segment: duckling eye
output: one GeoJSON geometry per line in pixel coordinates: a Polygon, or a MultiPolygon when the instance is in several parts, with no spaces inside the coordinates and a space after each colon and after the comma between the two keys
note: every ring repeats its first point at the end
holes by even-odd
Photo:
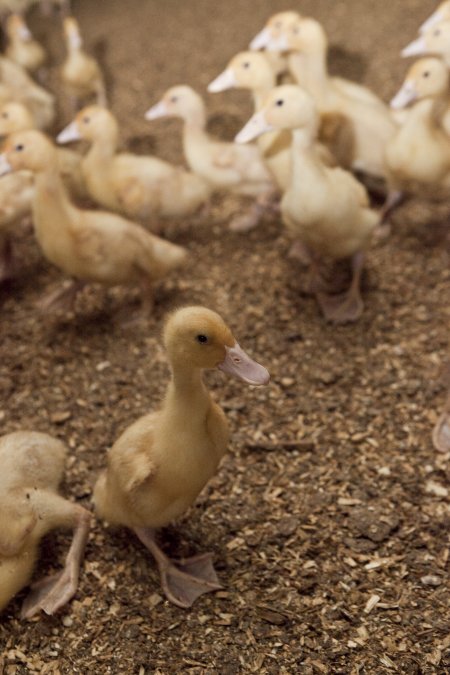
{"type": "Polygon", "coordinates": [[[276,106],[280,107],[283,106],[284,102],[284,100],[282,99],[278,99],[276,102],[276,106]]]}
{"type": "Polygon", "coordinates": [[[178,97],[176,96],[172,96],[170,100],[171,100],[172,103],[176,103],[178,101],[178,97]]]}
{"type": "Polygon", "coordinates": [[[434,32],[435,37],[436,36],[439,36],[441,34],[441,30],[440,29],[436,29],[434,32]]]}
{"type": "Polygon", "coordinates": [[[19,144],[15,146],[15,151],[20,152],[24,150],[24,146],[23,144],[19,144]]]}
{"type": "Polygon", "coordinates": [[[203,344],[208,342],[208,337],[205,335],[201,334],[196,336],[196,339],[198,342],[203,344]]]}
{"type": "Polygon", "coordinates": [[[282,27],[282,23],[280,21],[276,21],[278,22],[275,22],[274,27],[278,29],[282,27]]]}
{"type": "Polygon", "coordinates": [[[90,121],[90,117],[87,116],[83,118],[83,123],[88,124],[90,121]]]}
{"type": "Polygon", "coordinates": [[[7,112],[3,112],[1,116],[2,116],[3,119],[8,119],[9,117],[8,113],[7,112]]]}
{"type": "Polygon", "coordinates": [[[428,78],[430,76],[430,72],[428,71],[427,71],[423,73],[423,77],[426,78],[428,78]]]}
{"type": "Polygon", "coordinates": [[[249,62],[245,62],[244,64],[243,62],[243,68],[248,69],[250,67],[250,63],[249,62]]]}

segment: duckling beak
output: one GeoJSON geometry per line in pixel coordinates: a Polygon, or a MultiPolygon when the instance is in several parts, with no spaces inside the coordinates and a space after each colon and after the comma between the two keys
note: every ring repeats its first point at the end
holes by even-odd
{"type": "Polygon", "coordinates": [[[207,90],[212,93],[217,93],[235,87],[237,83],[236,78],[234,72],[231,68],[227,68],[217,77],[208,85],[207,90]]]}
{"type": "Polygon", "coordinates": [[[288,42],[286,35],[282,34],[276,38],[272,37],[270,39],[266,46],[267,51],[274,52],[282,52],[289,51],[290,48],[288,42]]]}
{"type": "Polygon", "coordinates": [[[5,154],[3,153],[1,154],[0,155],[0,177],[5,175],[11,173],[13,169],[12,168],[7,159],[5,154]]]}
{"type": "Polygon", "coordinates": [[[58,144],[64,144],[72,142],[81,140],[81,136],[79,130],[77,122],[73,121],[60,132],[57,137],[56,140],[58,144]]]}
{"type": "Polygon", "coordinates": [[[18,29],[18,35],[22,41],[28,42],[27,41],[32,41],[32,35],[30,31],[26,25],[20,25],[18,29]]]}
{"type": "Polygon", "coordinates": [[[444,16],[442,12],[438,10],[437,10],[420,26],[419,30],[419,34],[424,32],[441,21],[444,20],[444,16]]]}
{"type": "Polygon", "coordinates": [[[167,107],[164,101],[160,101],[148,110],[145,114],[145,119],[150,120],[154,120],[158,118],[166,116],[168,113],[167,107]]]}
{"type": "Polygon", "coordinates": [[[246,143],[256,138],[265,133],[273,130],[273,126],[267,122],[263,111],[255,113],[239,133],[235,136],[235,142],[240,143],[246,143]]]}
{"type": "Polygon", "coordinates": [[[271,32],[269,28],[265,27],[254,37],[250,43],[249,48],[252,50],[258,50],[266,48],[268,44],[272,37],[271,32]]]}
{"type": "Polygon", "coordinates": [[[416,100],[418,95],[413,81],[406,81],[405,82],[395,97],[391,100],[390,104],[391,108],[396,110],[405,108],[416,100]]]}
{"type": "Polygon", "coordinates": [[[401,57],[409,57],[418,55],[422,55],[426,53],[427,49],[424,37],[419,37],[406,46],[401,52],[401,57]]]}
{"type": "Polygon", "coordinates": [[[249,357],[247,353],[237,343],[232,347],[225,346],[226,354],[224,361],[217,368],[230,375],[237,377],[248,384],[258,386],[267,385],[270,379],[270,375],[267,369],[249,357]]]}

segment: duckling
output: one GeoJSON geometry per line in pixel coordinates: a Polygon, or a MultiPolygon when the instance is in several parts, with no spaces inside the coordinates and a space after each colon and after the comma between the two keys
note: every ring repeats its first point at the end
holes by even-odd
{"type": "Polygon", "coordinates": [[[108,286],[123,284],[141,284],[146,300],[149,304],[151,285],[184,262],[186,251],[145,231],[142,227],[117,215],[105,212],[82,210],[74,206],[70,201],[59,173],[56,148],[41,132],[30,130],[10,135],[7,140],[0,161],[0,175],[14,171],[27,170],[33,172],[35,179],[35,192],[32,205],[35,236],[46,258],[68,275],[75,278],[71,285],[44,303],[44,307],[71,306],[77,293],[86,282],[95,282],[108,286]]]}
{"type": "Polygon", "coordinates": [[[175,218],[194,214],[209,198],[210,190],[206,181],[192,173],[183,170],[155,157],[146,157],[125,153],[118,153],[119,129],[117,121],[111,112],[99,106],[89,106],[80,111],[73,122],[57,136],[57,143],[65,143],[83,139],[91,143],[91,148],[82,161],[83,176],[90,196],[102,206],[143,222],[150,230],[156,225],[152,220],[156,216],[175,218]]]}
{"type": "Polygon", "coordinates": [[[6,57],[13,61],[23,68],[33,74],[42,67],[46,60],[46,53],[44,49],[33,37],[23,17],[18,14],[11,14],[6,21],[6,30],[8,38],[8,44],[5,53],[6,57]]]}
{"type": "Polygon", "coordinates": [[[300,12],[290,10],[277,13],[271,16],[264,27],[252,40],[249,46],[250,50],[255,50],[266,49],[273,40],[277,40],[281,36],[299,21],[301,18],[300,12]]]}
{"type": "Polygon", "coordinates": [[[449,391],[444,409],[437,422],[434,428],[432,437],[434,446],[438,451],[443,453],[450,452],[450,389],[449,391]]]}
{"type": "Polygon", "coordinates": [[[419,32],[424,32],[431,28],[442,21],[450,20],[450,0],[443,0],[435,11],[420,27],[419,32]]]}
{"type": "Polygon", "coordinates": [[[212,399],[203,382],[202,370],[217,368],[252,385],[266,385],[270,379],[268,371],[249,357],[236,341],[230,329],[218,314],[203,307],[184,307],[170,315],[165,325],[163,338],[172,372],[172,376],[161,409],[146,415],[126,429],[108,452],[107,469],[100,475],[94,490],[94,502],[98,515],[110,523],[130,528],[154,556],[159,569],[163,589],[168,600],[181,607],[190,607],[199,595],[221,588],[209,553],[178,561],[170,560],[156,544],[154,530],[165,526],[185,513],[211,477],[215,474],[229,442],[228,425],[223,411],[212,399]]]}
{"type": "Polygon", "coordinates": [[[45,89],[34,82],[23,68],[16,63],[4,57],[0,57],[0,101],[2,104],[10,100],[15,100],[23,103],[29,109],[33,116],[37,128],[42,129],[48,128],[54,120],[55,114],[55,101],[54,96],[45,89]]]}
{"type": "Polygon", "coordinates": [[[364,259],[364,252],[369,246],[372,234],[379,222],[378,214],[369,207],[369,200],[365,188],[349,173],[338,167],[330,168],[325,166],[318,155],[315,146],[319,125],[319,115],[311,96],[296,85],[286,85],[276,88],[270,92],[259,112],[254,115],[236,138],[236,142],[247,142],[262,134],[278,129],[291,129],[293,134],[292,153],[292,173],[291,182],[281,201],[281,211],[284,222],[290,231],[310,249],[314,270],[318,257],[326,256],[334,260],[352,258],[353,279],[349,290],[341,295],[329,296],[318,292],[317,297],[326,318],[331,321],[339,323],[356,320],[364,310],[359,288],[364,259]]]}
{"type": "MultiPolygon", "coordinates": [[[[184,121],[183,140],[184,155],[191,170],[208,182],[213,189],[260,197],[263,202],[271,196],[274,190],[272,177],[262,158],[258,147],[252,145],[244,148],[234,143],[224,142],[214,139],[206,132],[206,112],[203,100],[190,86],[180,85],[168,89],[158,104],[148,110],[145,116],[147,120],[154,120],[161,117],[170,116],[180,117],[184,121]]],[[[261,212],[257,207],[250,216],[244,218],[243,223],[232,225],[236,229],[249,229],[257,224],[261,216],[261,212]]]]}
{"type": "Polygon", "coordinates": [[[4,609],[15,595],[29,583],[37,559],[40,540],[50,531],[57,528],[74,528],[74,533],[63,571],[48,577],[33,585],[31,592],[24,602],[22,609],[22,618],[29,618],[40,610],[52,615],[73,597],[77,590],[79,573],[89,530],[91,517],[89,512],[80,506],[70,502],[59,495],[57,491],[62,478],[67,449],[62,442],[46,434],[29,431],[18,431],[0,437],[0,463],[2,467],[0,482],[0,509],[2,516],[0,523],[0,612],[4,609]]]}
{"type": "Polygon", "coordinates": [[[384,170],[383,151],[386,144],[393,136],[397,126],[389,110],[381,100],[367,88],[340,78],[333,78],[329,76],[326,63],[328,46],[326,34],[319,22],[309,18],[299,20],[287,30],[283,31],[278,38],[270,40],[267,45],[268,50],[283,51],[290,50],[289,63],[290,69],[296,80],[314,99],[320,113],[338,116],[339,126],[344,121],[350,132],[351,141],[333,148],[333,153],[341,165],[380,178],[385,178],[384,170]]]}
{"type": "Polygon", "coordinates": [[[419,37],[404,48],[401,53],[402,57],[421,56],[425,56],[432,55],[441,57],[445,62],[448,67],[450,67],[450,48],[449,44],[450,38],[450,17],[447,21],[442,21],[438,24],[434,25],[423,31],[419,37]]]}
{"type": "Polygon", "coordinates": [[[449,98],[449,72],[447,66],[439,59],[430,57],[421,59],[412,65],[400,90],[391,102],[391,106],[396,109],[408,108],[408,114],[403,125],[399,129],[391,141],[386,145],[385,156],[391,189],[409,194],[416,194],[432,199],[448,199],[450,187],[450,131],[445,128],[445,114],[448,110],[449,98]]]}
{"type": "Polygon", "coordinates": [[[61,76],[63,84],[75,105],[79,108],[79,102],[95,96],[98,104],[107,107],[106,89],[102,73],[96,60],[85,52],[82,47],[83,43],[78,23],[74,17],[66,17],[63,21],[64,32],[67,50],[67,57],[61,68],[61,76]]]}
{"type": "MultiPolygon", "coordinates": [[[[58,148],[57,153],[59,169],[62,177],[71,195],[76,198],[81,199],[85,199],[88,195],[81,167],[81,156],[76,152],[63,148],[58,148]]],[[[23,104],[13,101],[0,106],[0,137],[4,137],[12,133],[35,128],[35,122],[29,110],[23,104]]],[[[3,183],[6,179],[3,179],[0,183],[0,188],[3,183]]],[[[17,177],[18,173],[13,176],[17,177]]]]}

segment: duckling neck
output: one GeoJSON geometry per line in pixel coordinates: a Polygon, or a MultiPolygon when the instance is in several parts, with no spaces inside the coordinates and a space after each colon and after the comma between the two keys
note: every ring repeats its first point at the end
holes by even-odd
{"type": "Polygon", "coordinates": [[[211,403],[210,395],[203,381],[201,370],[196,368],[187,368],[183,363],[183,367],[172,366],[172,378],[169,384],[165,398],[163,408],[172,418],[175,414],[178,420],[188,420],[190,425],[194,424],[196,420],[204,421],[211,403]]]}
{"type": "Polygon", "coordinates": [[[191,113],[189,117],[185,118],[183,132],[183,148],[185,156],[191,170],[196,172],[198,165],[199,153],[207,153],[210,140],[206,130],[206,115],[204,109],[195,111],[195,113],[191,113]]]}
{"type": "Polygon", "coordinates": [[[35,177],[35,193],[33,201],[33,218],[36,236],[41,245],[46,241],[57,243],[67,239],[76,210],[70,202],[61,178],[56,167],[51,167],[45,171],[37,173],[35,177]]]}
{"type": "Polygon", "coordinates": [[[318,157],[315,145],[318,121],[315,125],[312,121],[310,126],[299,129],[295,129],[292,134],[292,178],[291,182],[295,189],[299,187],[309,190],[309,177],[313,180],[322,176],[323,172],[323,166],[318,157]]]}
{"type": "Polygon", "coordinates": [[[328,73],[326,59],[326,50],[322,49],[317,49],[308,53],[292,52],[289,58],[289,68],[297,82],[302,86],[319,102],[325,98],[328,88],[328,73]]]}
{"type": "Polygon", "coordinates": [[[93,141],[91,146],[84,160],[85,165],[94,165],[98,168],[101,164],[106,166],[117,151],[119,140],[119,133],[117,127],[105,127],[102,133],[98,135],[93,141]]]}

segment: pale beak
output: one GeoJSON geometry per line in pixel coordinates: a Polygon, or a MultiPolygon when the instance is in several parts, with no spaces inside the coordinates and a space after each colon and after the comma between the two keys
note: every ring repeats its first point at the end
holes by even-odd
{"type": "Polygon", "coordinates": [[[27,26],[23,25],[20,25],[18,29],[18,35],[22,41],[31,41],[32,39],[32,35],[30,31],[27,26]]]}
{"type": "Polygon", "coordinates": [[[0,153],[0,177],[5,175],[11,173],[13,170],[11,166],[7,160],[6,156],[3,152],[1,155],[0,153]]]}
{"type": "Polygon", "coordinates": [[[58,144],[64,144],[72,142],[81,140],[82,138],[79,131],[78,124],[76,121],[73,121],[60,132],[57,137],[56,140],[58,144]]]}
{"type": "Polygon", "coordinates": [[[269,28],[266,27],[260,31],[252,40],[249,46],[250,50],[258,50],[266,48],[268,43],[272,37],[271,32],[269,28]]]}
{"type": "Polygon", "coordinates": [[[208,85],[207,90],[212,93],[217,93],[237,86],[237,81],[234,72],[231,68],[227,68],[217,77],[208,85]]]}
{"type": "Polygon", "coordinates": [[[70,48],[75,51],[81,49],[82,45],[82,39],[79,33],[77,32],[71,32],[68,36],[68,43],[70,48]]]}
{"type": "Polygon", "coordinates": [[[243,128],[235,137],[235,142],[240,143],[246,143],[254,139],[267,132],[273,131],[273,126],[267,122],[263,111],[255,113],[243,128]]]}
{"type": "Polygon", "coordinates": [[[150,120],[154,120],[168,115],[168,110],[166,105],[164,101],[160,101],[148,110],[145,114],[145,119],[150,120]]]}
{"type": "Polygon", "coordinates": [[[401,52],[401,57],[408,57],[426,54],[428,50],[426,44],[424,37],[419,37],[406,46],[401,52]]]}
{"type": "Polygon", "coordinates": [[[266,47],[267,51],[282,52],[289,51],[290,49],[286,35],[282,34],[276,38],[272,37],[266,47]]]}
{"type": "Polygon", "coordinates": [[[424,32],[441,21],[445,18],[442,12],[438,10],[437,10],[421,25],[419,29],[419,33],[423,33],[424,32]]]}
{"type": "Polygon", "coordinates": [[[270,373],[262,366],[249,357],[236,341],[233,347],[226,347],[226,355],[224,361],[217,368],[230,375],[237,377],[246,383],[252,385],[267,385],[270,379],[270,373]]]}
{"type": "Polygon", "coordinates": [[[391,100],[390,104],[391,108],[396,109],[401,109],[405,108],[416,100],[418,95],[414,82],[410,81],[405,81],[405,82],[395,97],[391,100]]]}

